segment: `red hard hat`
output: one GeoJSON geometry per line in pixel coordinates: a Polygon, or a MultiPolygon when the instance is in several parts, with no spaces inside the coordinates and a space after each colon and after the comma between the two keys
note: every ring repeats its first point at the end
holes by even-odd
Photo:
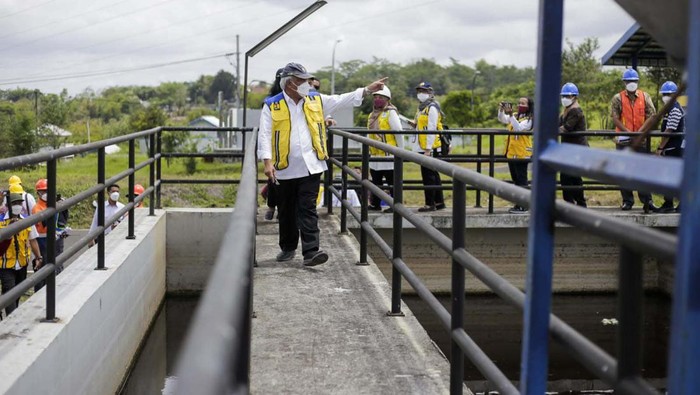
{"type": "Polygon", "coordinates": [[[142,185],[138,184],[135,184],[134,187],[134,193],[135,195],[139,195],[143,193],[145,189],[142,185]]]}
{"type": "Polygon", "coordinates": [[[40,179],[36,182],[35,187],[35,188],[38,192],[38,190],[47,190],[48,188],[47,183],[47,179],[40,179]]]}

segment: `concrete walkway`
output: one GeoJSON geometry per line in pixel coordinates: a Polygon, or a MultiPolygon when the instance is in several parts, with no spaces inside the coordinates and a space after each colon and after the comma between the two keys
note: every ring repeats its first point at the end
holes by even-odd
{"type": "Polygon", "coordinates": [[[390,287],[376,265],[357,266],[358,246],[352,235],[338,235],[338,217],[321,215],[321,248],[329,253],[331,259],[325,264],[311,268],[303,267],[300,250],[293,261],[281,263],[275,262],[278,251],[277,223],[258,220],[257,259],[259,266],[255,269],[254,308],[257,318],[253,319],[252,337],[251,388],[253,393],[318,394],[440,394],[449,392],[449,364],[406,306],[402,307],[406,317],[389,317],[385,315],[390,306],[390,287]]]}

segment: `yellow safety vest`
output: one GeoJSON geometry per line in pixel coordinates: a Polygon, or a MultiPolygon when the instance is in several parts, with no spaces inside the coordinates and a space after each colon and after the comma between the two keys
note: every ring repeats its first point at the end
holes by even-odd
{"type": "MultiPolygon", "coordinates": [[[[417,112],[416,117],[417,130],[427,130],[429,114],[430,107],[435,105],[438,111],[437,130],[443,130],[442,119],[442,113],[437,103],[431,103],[422,110],[417,112]]],[[[422,150],[427,150],[427,134],[419,134],[418,139],[419,145],[422,150]]],[[[440,139],[436,135],[433,145],[431,149],[435,149],[441,147],[441,143],[440,139]]]]}
{"type": "MultiPolygon", "coordinates": [[[[532,135],[509,135],[506,142],[506,152],[505,154],[507,158],[530,158],[532,155],[532,135]]],[[[510,131],[514,130],[511,124],[509,122],[506,128],[510,131]]]]}
{"type": "MultiPolygon", "coordinates": [[[[395,135],[391,134],[375,134],[373,133],[369,135],[370,139],[376,140],[393,146],[398,147],[395,135]]],[[[389,122],[389,112],[394,110],[385,110],[379,115],[378,120],[378,130],[392,130],[389,122]]],[[[378,148],[373,147],[369,147],[370,153],[373,156],[390,156],[392,155],[378,148]]],[[[368,118],[368,129],[370,126],[370,121],[368,118]]]]}
{"type": "MultiPolygon", "coordinates": [[[[29,235],[31,228],[27,228],[22,230],[14,236],[12,237],[11,242],[4,255],[3,253],[0,267],[4,269],[11,269],[15,268],[16,263],[19,263],[20,267],[24,267],[28,265],[31,257],[31,250],[28,244],[29,235]]],[[[7,218],[3,218],[0,222],[0,228],[5,228],[12,222],[7,218]]]]}
{"type": "MultiPolygon", "coordinates": [[[[290,148],[291,124],[291,119],[289,109],[282,93],[264,100],[270,109],[272,124],[271,131],[272,145],[272,159],[275,169],[280,170],[287,168],[289,164],[288,160],[290,148]]],[[[312,141],[312,145],[318,159],[323,160],[328,159],[326,143],[327,137],[323,109],[323,105],[319,94],[315,92],[311,92],[304,100],[303,109],[312,141]]]]}

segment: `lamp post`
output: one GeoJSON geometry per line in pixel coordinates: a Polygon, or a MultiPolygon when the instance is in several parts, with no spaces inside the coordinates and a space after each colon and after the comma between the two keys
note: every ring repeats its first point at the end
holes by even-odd
{"type": "MultiPolygon", "coordinates": [[[[245,53],[244,74],[244,87],[248,87],[248,59],[254,56],[283,35],[303,20],[323,6],[328,2],[324,0],[317,0],[297,15],[245,53]]],[[[242,126],[247,127],[247,89],[244,89],[243,95],[243,117],[242,126]]],[[[245,146],[245,139],[242,140],[245,146]]],[[[243,134],[244,139],[246,134],[243,134]]]]}
{"type": "Polygon", "coordinates": [[[337,44],[341,42],[343,40],[339,39],[337,40],[336,40],[333,46],[332,56],[332,60],[331,81],[331,95],[335,95],[335,56],[336,48],[337,44]]]}
{"type": "Polygon", "coordinates": [[[478,75],[480,75],[480,71],[476,70],[473,76],[471,87],[470,108],[471,106],[470,111],[473,112],[474,102],[474,97],[475,81],[478,75]]]}

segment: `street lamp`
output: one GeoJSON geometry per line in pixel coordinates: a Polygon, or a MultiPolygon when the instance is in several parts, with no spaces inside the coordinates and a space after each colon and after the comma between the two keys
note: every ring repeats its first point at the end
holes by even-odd
{"type": "Polygon", "coordinates": [[[475,81],[477,77],[477,76],[481,74],[479,70],[476,70],[473,76],[471,87],[471,91],[470,106],[471,107],[470,111],[473,112],[474,102],[474,97],[475,81]]]}
{"type": "MultiPolygon", "coordinates": [[[[317,0],[312,4],[256,45],[245,53],[244,77],[244,87],[247,87],[248,73],[248,58],[254,56],[283,35],[303,20],[323,6],[328,2],[324,0],[317,0]]],[[[244,89],[243,106],[243,127],[247,127],[247,89],[244,89]]]]}
{"type": "Polygon", "coordinates": [[[331,81],[331,95],[335,95],[335,56],[336,48],[337,44],[341,42],[343,40],[339,39],[337,40],[336,40],[333,46],[332,56],[332,60],[331,81]]]}

